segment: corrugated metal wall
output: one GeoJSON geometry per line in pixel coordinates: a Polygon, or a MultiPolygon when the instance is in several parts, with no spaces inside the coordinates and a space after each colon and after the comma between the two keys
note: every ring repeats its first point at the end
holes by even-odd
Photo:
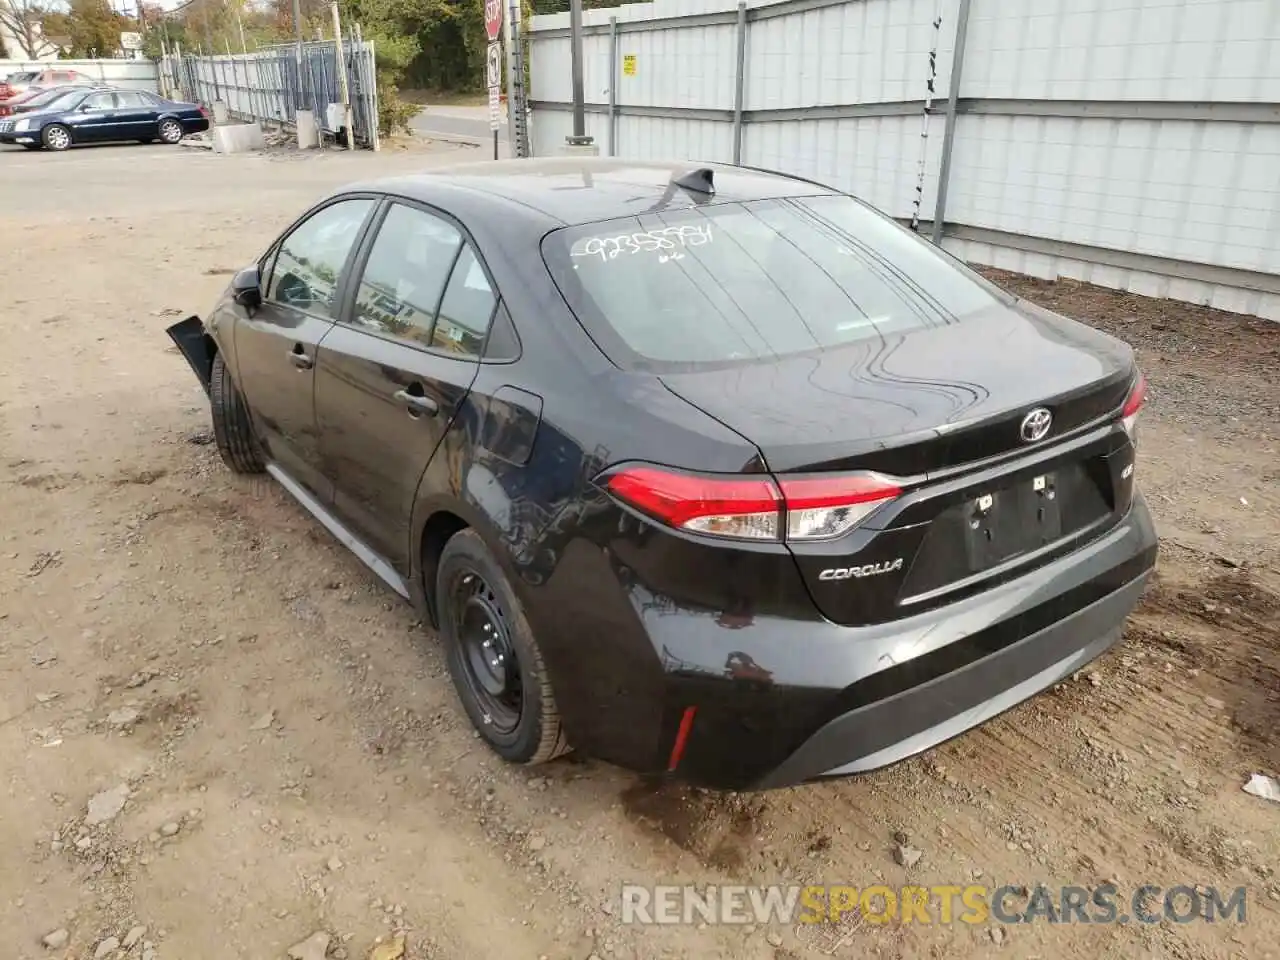
{"type": "MultiPolygon", "coordinates": [[[[1059,275],[1280,318],[1280,0],[971,0],[945,216],[948,247],[970,259],[1048,277],[1059,275]]],[[[920,217],[934,216],[953,51],[962,0],[788,0],[745,5],[740,162],[795,172],[848,189],[901,219],[912,215],[921,150],[921,101],[927,96],[930,48],[937,47],[934,109],[924,146],[926,170],[920,217]]],[[[608,153],[610,85],[616,99],[612,147],[617,156],[733,160],[740,12],[729,0],[657,0],[584,15],[587,133],[608,153]]],[[[531,53],[534,153],[555,153],[571,130],[568,14],[533,18],[531,53]]]]}

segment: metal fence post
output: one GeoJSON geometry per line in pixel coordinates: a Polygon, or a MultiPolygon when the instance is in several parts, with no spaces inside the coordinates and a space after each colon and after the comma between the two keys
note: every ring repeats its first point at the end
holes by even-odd
{"type": "Polygon", "coordinates": [[[733,122],[733,164],[740,164],[742,159],[743,123],[743,113],[745,82],[745,61],[747,21],[745,0],[739,0],[737,12],[736,44],[735,99],[733,122]]]}
{"type": "Polygon", "coordinates": [[[617,86],[619,82],[618,45],[618,30],[617,17],[609,17],[610,32],[609,89],[609,104],[607,150],[610,157],[616,156],[617,96],[617,86]]]}
{"type": "Polygon", "coordinates": [[[957,120],[957,102],[962,73],[969,17],[972,0],[959,0],[952,66],[949,83],[948,102],[940,168],[936,196],[931,239],[935,245],[940,245],[943,238],[946,206],[957,120]]]}

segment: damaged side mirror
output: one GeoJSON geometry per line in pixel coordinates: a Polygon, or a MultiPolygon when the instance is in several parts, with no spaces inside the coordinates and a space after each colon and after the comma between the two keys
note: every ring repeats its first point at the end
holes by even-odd
{"type": "Polygon", "coordinates": [[[237,304],[250,310],[255,309],[261,305],[262,299],[259,268],[254,265],[243,269],[236,274],[232,281],[233,299],[237,304]]]}

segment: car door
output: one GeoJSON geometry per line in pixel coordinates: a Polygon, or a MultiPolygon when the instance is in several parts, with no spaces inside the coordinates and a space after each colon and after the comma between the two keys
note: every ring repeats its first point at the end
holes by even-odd
{"type": "Polygon", "coordinates": [[[396,200],[387,204],[376,230],[369,233],[348,295],[347,311],[322,344],[317,370],[316,409],[325,472],[334,484],[334,511],[371,548],[403,575],[408,575],[413,502],[425,468],[466,398],[479,367],[479,359],[497,299],[485,269],[459,224],[439,211],[396,200]]]}
{"type": "Polygon", "coordinates": [[[378,203],[372,195],[340,197],[311,212],[285,234],[263,261],[262,269],[262,304],[251,311],[241,311],[234,332],[238,385],[246,397],[255,428],[269,458],[326,504],[331,499],[331,486],[321,470],[314,404],[314,377],[318,345],[334,325],[340,289],[369,218],[378,203]]]}
{"type": "Polygon", "coordinates": [[[115,128],[113,134],[114,139],[142,140],[158,137],[158,112],[155,106],[141,93],[133,91],[122,91],[115,94],[116,102],[115,128]]]}
{"type": "Polygon", "coordinates": [[[116,120],[115,94],[111,92],[101,92],[88,95],[75,109],[66,115],[66,121],[73,129],[73,140],[80,143],[105,141],[112,138],[116,120]]]}

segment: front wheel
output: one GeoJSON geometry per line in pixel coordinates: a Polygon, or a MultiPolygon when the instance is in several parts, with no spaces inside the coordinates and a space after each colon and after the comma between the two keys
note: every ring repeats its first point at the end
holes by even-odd
{"type": "Polygon", "coordinates": [[[441,636],[451,677],[466,712],[480,735],[499,756],[512,763],[537,764],[569,752],[543,657],[520,603],[501,568],[475,530],[465,529],[453,536],[445,546],[437,569],[436,596],[441,636]]]}
{"type": "Polygon", "coordinates": [[[225,464],[235,472],[244,474],[261,473],[265,468],[262,451],[254,434],[248,409],[242,396],[231,378],[220,353],[214,355],[211,369],[209,393],[215,439],[220,454],[225,464]]]}
{"type": "Polygon", "coordinates": [[[181,123],[173,119],[167,119],[160,122],[158,130],[160,138],[165,144],[177,144],[183,137],[184,133],[181,123]]]}
{"type": "Polygon", "coordinates": [[[44,147],[54,151],[65,151],[72,143],[72,137],[68,128],[60,124],[53,124],[43,129],[42,140],[44,147]]]}

